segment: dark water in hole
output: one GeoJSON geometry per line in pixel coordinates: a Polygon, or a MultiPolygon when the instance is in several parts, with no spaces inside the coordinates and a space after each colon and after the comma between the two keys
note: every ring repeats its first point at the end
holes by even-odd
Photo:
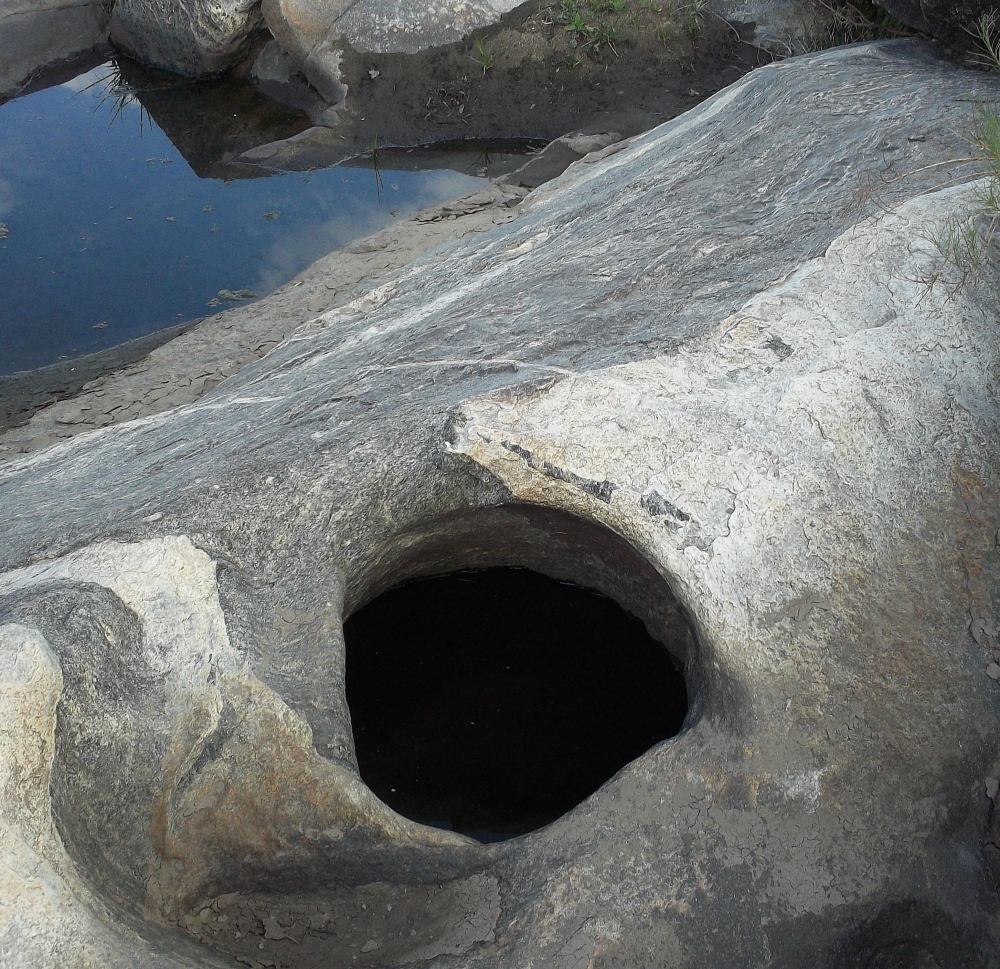
{"type": "Polygon", "coordinates": [[[421,161],[426,152],[386,154],[379,171],[339,166],[320,171],[273,174],[232,160],[247,149],[299,133],[310,126],[305,115],[266,99],[249,85],[228,81],[193,82],[122,61],[108,62],[66,83],[0,105],[0,374],[30,369],[118,344],[182,321],[207,315],[234,304],[208,305],[223,290],[267,294],[326,253],[422,207],[476,190],[507,153],[472,150],[421,161]]]}
{"type": "Polygon", "coordinates": [[[650,638],[643,624],[602,595],[522,569],[500,568],[414,581],[383,594],[346,621],[347,693],[361,775],[374,792],[395,810],[414,820],[460,831],[486,841],[518,835],[550,823],[583,800],[639,754],[679,731],[687,711],[686,683],[664,647],[650,638]]]}

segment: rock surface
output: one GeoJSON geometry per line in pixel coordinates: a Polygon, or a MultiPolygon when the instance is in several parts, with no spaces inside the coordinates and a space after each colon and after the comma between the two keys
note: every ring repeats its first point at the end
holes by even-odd
{"type": "MultiPolygon", "coordinates": [[[[264,357],[299,326],[303,318],[349,303],[358,287],[372,288],[387,271],[399,269],[432,248],[451,239],[481,233],[512,220],[525,190],[499,185],[461,199],[418,212],[411,219],[326,256],[270,296],[255,303],[226,310],[196,324],[184,324],[166,344],[160,332],[90,359],[77,360],[84,379],[65,388],[40,371],[0,378],[0,395],[24,398],[23,410],[39,410],[29,421],[12,409],[0,412],[0,460],[36,451],[79,434],[149,416],[198,400],[233,374],[264,357]],[[63,399],[49,405],[34,399],[25,385],[33,379],[46,381],[63,399]],[[111,355],[111,373],[103,359],[111,355]]],[[[59,372],[63,381],[72,376],[59,372]]]]}
{"type": "Polygon", "coordinates": [[[262,11],[268,26],[280,46],[301,69],[310,83],[330,105],[339,105],[347,95],[348,88],[340,72],[346,45],[361,53],[413,53],[458,41],[476,29],[496,22],[502,15],[518,6],[517,0],[453,0],[444,4],[417,0],[263,0],[262,11]]]}
{"type": "Polygon", "coordinates": [[[116,0],[111,19],[111,40],[120,49],[143,63],[190,76],[199,77],[221,72],[246,56],[252,35],[263,25],[259,0],[116,0]]]}
{"type": "Polygon", "coordinates": [[[830,8],[812,0],[710,0],[710,9],[717,15],[730,22],[754,24],[752,41],[757,47],[779,56],[795,55],[814,48],[816,40],[827,32],[832,20],[832,12],[830,8]]]}
{"type": "Polygon", "coordinates": [[[434,251],[318,317],[299,306],[299,329],[270,353],[188,406],[92,432],[0,466],[0,704],[0,953],[12,967],[75,966],[393,966],[421,959],[481,969],[548,967],[998,966],[995,890],[983,854],[993,808],[983,781],[1000,773],[1000,688],[985,671],[996,660],[1000,497],[995,266],[965,286],[929,240],[976,205],[975,166],[937,165],[967,151],[957,127],[969,101],[995,99],[999,81],[937,64],[918,42],[854,47],[762,68],[688,114],[589,164],[579,163],[522,203],[516,221],[434,251]],[[521,564],[607,592],[657,630],[687,614],[699,641],[683,658],[696,703],[687,730],[644,754],[558,823],[514,842],[486,846],[406,821],[376,801],[358,777],[344,692],[342,617],[407,575],[486,564],[521,564]]]}
{"type": "Polygon", "coordinates": [[[263,0],[262,7],[267,24],[283,49],[301,64],[318,45],[325,41],[332,48],[347,41],[356,51],[379,53],[411,53],[460,40],[476,29],[495,22],[505,13],[519,5],[515,0],[451,0],[447,3],[431,3],[426,0],[263,0]]]}
{"type": "Polygon", "coordinates": [[[15,93],[33,74],[48,66],[93,49],[108,39],[109,20],[106,6],[98,0],[57,0],[53,2],[39,2],[35,0],[0,0],[0,99],[15,93]]]}
{"type": "Polygon", "coordinates": [[[458,41],[479,28],[496,22],[501,16],[517,7],[524,0],[451,0],[447,4],[429,3],[425,0],[358,0],[336,22],[335,29],[345,37],[356,50],[380,53],[410,53],[458,41]]]}
{"type": "Polygon", "coordinates": [[[968,49],[973,41],[969,31],[980,16],[996,9],[996,4],[990,0],[924,0],[883,0],[879,5],[901,22],[960,49],[968,49]]]}

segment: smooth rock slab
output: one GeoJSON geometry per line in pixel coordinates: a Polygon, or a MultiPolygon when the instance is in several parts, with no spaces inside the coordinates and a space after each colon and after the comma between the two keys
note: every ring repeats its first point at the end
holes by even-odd
{"type": "Polygon", "coordinates": [[[88,434],[0,467],[0,617],[4,702],[38,684],[0,731],[2,783],[0,865],[38,880],[32,896],[0,871],[6,951],[26,966],[50,966],[59,925],[86,925],[58,949],[59,965],[188,965],[199,940],[234,958],[252,933],[264,964],[389,966],[448,951],[428,943],[440,931],[468,968],[503,969],[526,966],[849,967],[886,964],[997,967],[996,891],[984,855],[993,807],[983,781],[1000,773],[1000,688],[986,672],[998,653],[1000,482],[996,267],[965,286],[931,241],[976,207],[975,167],[937,164],[968,152],[958,130],[970,102],[995,99],[1000,79],[935,63],[918,42],[855,47],[760,69],[688,114],[589,164],[581,162],[529,198],[515,222],[430,253],[349,303],[309,320],[271,353],[192,405],[88,434]],[[683,655],[694,704],[687,730],[638,758],[576,809],[544,830],[502,845],[480,846],[393,815],[359,780],[344,692],[343,617],[389,586],[411,575],[486,565],[523,565],[606,592],[658,631],[687,615],[697,635],[683,655]],[[373,933],[355,948],[338,949],[337,912],[372,919],[373,933]],[[433,921],[404,926],[402,898],[432,886],[433,921]],[[23,843],[51,853],[47,868],[19,857],[23,843]]]}

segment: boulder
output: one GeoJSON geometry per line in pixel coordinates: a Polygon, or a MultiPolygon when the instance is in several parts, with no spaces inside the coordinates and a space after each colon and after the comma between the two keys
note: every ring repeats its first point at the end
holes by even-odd
{"type": "Polygon", "coordinates": [[[662,128],[586,157],[527,198],[516,221],[440,247],[334,310],[310,317],[279,347],[188,406],[95,431],[0,466],[0,953],[10,967],[161,967],[245,965],[389,967],[423,961],[485,969],[685,966],[694,969],[999,966],[995,887],[983,849],[996,840],[988,780],[1000,776],[1000,687],[991,676],[1000,644],[997,268],[987,260],[977,275],[943,243],[983,204],[978,166],[961,163],[971,103],[997,100],[1000,78],[940,64],[919,40],[855,46],[763,67],[662,128]],[[683,614],[695,633],[681,655],[693,702],[685,730],[638,757],[564,818],[522,838],[489,846],[397,816],[360,779],[344,685],[343,619],[381,591],[410,576],[486,565],[522,565],[605,592],[656,630],[683,614]]]}
{"type": "Polygon", "coordinates": [[[350,0],[278,0],[262,0],[261,7],[263,16],[272,34],[280,46],[300,66],[316,45],[327,36],[332,26],[350,6],[350,0]]]}
{"type": "Polygon", "coordinates": [[[519,0],[459,0],[443,6],[424,0],[360,0],[339,18],[334,28],[357,50],[379,53],[410,53],[458,41],[475,30],[498,21],[502,15],[520,5],[519,0]]]}
{"type": "Polygon", "coordinates": [[[269,28],[282,47],[301,64],[322,40],[331,47],[348,42],[355,50],[377,53],[414,52],[460,40],[474,30],[497,21],[501,15],[519,5],[515,0],[461,0],[445,5],[431,3],[426,0],[361,0],[353,3],[348,0],[263,0],[262,9],[269,28]]]}
{"type": "Polygon", "coordinates": [[[755,46],[778,56],[789,56],[815,49],[818,39],[828,35],[834,18],[832,7],[812,0],[709,0],[709,9],[715,14],[732,23],[754,24],[752,42],[755,46]]]}
{"type": "Polygon", "coordinates": [[[295,74],[298,68],[293,58],[284,51],[275,39],[266,43],[254,61],[251,71],[251,75],[254,80],[260,82],[270,82],[276,84],[288,84],[295,74]]]}
{"type": "Polygon", "coordinates": [[[332,39],[327,37],[317,43],[306,57],[302,65],[303,73],[311,85],[328,104],[335,106],[341,103],[347,96],[347,87],[342,81],[340,68],[343,57],[342,40],[338,37],[332,39]]]}
{"type": "Polygon", "coordinates": [[[44,68],[91,50],[108,40],[109,20],[106,6],[98,0],[58,0],[41,4],[35,0],[0,0],[0,99],[14,93],[33,75],[44,68]]]}
{"type": "MultiPolygon", "coordinates": [[[[444,6],[421,0],[362,0],[353,4],[347,0],[262,0],[263,15],[275,39],[329,104],[338,105],[348,94],[340,69],[346,44],[355,50],[374,53],[412,53],[460,40],[476,29],[495,22],[506,12],[518,5],[514,0],[464,0],[444,6]]],[[[334,117],[323,123],[337,124],[334,117]]]]}
{"type": "Polygon", "coordinates": [[[263,24],[259,0],[117,0],[111,16],[111,40],[123,52],[146,64],[192,77],[200,77],[220,72],[244,58],[248,53],[252,36],[263,24]]]}
{"type": "Polygon", "coordinates": [[[913,0],[883,0],[879,5],[901,22],[958,49],[968,49],[974,44],[970,31],[981,16],[995,10],[997,5],[989,0],[913,0]]]}

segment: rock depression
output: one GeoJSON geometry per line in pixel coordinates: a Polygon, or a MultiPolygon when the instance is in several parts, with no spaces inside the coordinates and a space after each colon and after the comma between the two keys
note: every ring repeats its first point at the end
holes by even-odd
{"type": "Polygon", "coordinates": [[[997,966],[996,885],[985,855],[1000,751],[1000,688],[986,672],[997,656],[998,372],[995,259],[971,280],[933,242],[977,207],[977,164],[939,164],[967,155],[975,103],[998,97],[997,79],[940,65],[917,41],[855,47],[762,68],[677,120],[577,164],[522,203],[516,221],[434,250],[343,306],[309,319],[281,345],[189,406],[89,433],[0,467],[0,959],[5,967],[357,966],[584,967],[997,966]],[[640,755],[570,812],[533,834],[489,845],[396,814],[360,778],[345,684],[344,620],[386,590],[415,577],[494,567],[523,567],[603,593],[635,616],[682,661],[690,706],[684,730],[640,755]]]}

